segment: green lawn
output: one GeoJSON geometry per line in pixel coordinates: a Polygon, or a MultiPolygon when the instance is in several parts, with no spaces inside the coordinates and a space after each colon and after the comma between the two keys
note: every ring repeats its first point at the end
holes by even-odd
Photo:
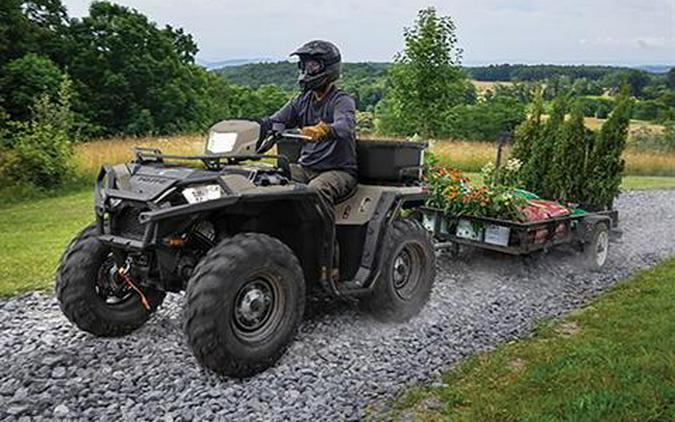
{"type": "Polygon", "coordinates": [[[624,176],[622,186],[622,190],[639,190],[662,189],[675,189],[675,177],[647,176],[624,176]]]}
{"type": "Polygon", "coordinates": [[[51,288],[55,269],[61,253],[68,242],[81,228],[93,221],[93,202],[91,188],[81,192],[68,194],[61,196],[22,203],[0,208],[0,242],[2,249],[0,256],[0,295],[4,296],[31,290],[51,288]]]}
{"type": "Polygon", "coordinates": [[[434,421],[448,420],[489,421],[675,421],[675,258],[651,270],[643,272],[614,288],[593,303],[561,320],[541,325],[532,338],[498,346],[496,350],[475,356],[442,374],[443,386],[434,388],[422,386],[410,389],[394,403],[392,413],[387,419],[434,421]]]}

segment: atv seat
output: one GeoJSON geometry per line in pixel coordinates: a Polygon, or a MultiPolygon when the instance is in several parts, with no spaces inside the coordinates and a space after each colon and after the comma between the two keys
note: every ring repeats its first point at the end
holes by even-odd
{"type": "Polygon", "coordinates": [[[336,201],[336,205],[337,205],[344,202],[349,200],[350,199],[355,195],[359,188],[359,184],[357,183],[349,192],[341,197],[336,201]]]}

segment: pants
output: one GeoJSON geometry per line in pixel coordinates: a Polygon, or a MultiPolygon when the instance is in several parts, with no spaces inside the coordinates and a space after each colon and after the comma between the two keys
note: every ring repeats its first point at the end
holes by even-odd
{"type": "Polygon", "coordinates": [[[357,179],[353,176],[346,172],[332,170],[321,172],[317,172],[299,165],[291,165],[291,172],[292,179],[297,182],[304,183],[317,190],[321,198],[322,205],[334,215],[335,209],[335,204],[341,199],[345,197],[356,187],[357,179]]]}
{"type": "Polygon", "coordinates": [[[322,278],[328,277],[337,278],[338,256],[339,255],[335,249],[337,242],[335,238],[335,204],[348,195],[357,186],[357,178],[344,171],[335,171],[331,170],[322,172],[317,172],[299,165],[295,164],[291,166],[291,176],[294,181],[307,184],[312,188],[318,191],[320,199],[320,206],[322,210],[326,215],[328,226],[326,229],[323,245],[324,257],[324,263],[332,262],[332,270],[329,275],[325,272],[322,278]]]}

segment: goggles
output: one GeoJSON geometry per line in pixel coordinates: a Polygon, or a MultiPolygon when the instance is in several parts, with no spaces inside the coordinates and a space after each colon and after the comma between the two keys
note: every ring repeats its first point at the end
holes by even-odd
{"type": "Polygon", "coordinates": [[[318,60],[312,59],[306,60],[299,60],[298,65],[299,69],[304,73],[308,75],[316,75],[320,73],[324,70],[324,66],[322,62],[318,60]]]}

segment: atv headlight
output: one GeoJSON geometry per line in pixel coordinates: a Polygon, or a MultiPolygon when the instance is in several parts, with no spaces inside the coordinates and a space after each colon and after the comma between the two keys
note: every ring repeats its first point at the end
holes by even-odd
{"type": "Polygon", "coordinates": [[[194,186],[183,189],[182,194],[188,202],[188,203],[192,204],[199,203],[212,200],[219,199],[225,196],[225,192],[221,186],[217,184],[210,184],[208,185],[204,185],[194,186]]]}

